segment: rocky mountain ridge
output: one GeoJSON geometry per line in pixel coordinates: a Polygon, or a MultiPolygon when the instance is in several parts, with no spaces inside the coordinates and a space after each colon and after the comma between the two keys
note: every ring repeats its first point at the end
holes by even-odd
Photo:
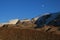
{"type": "Polygon", "coordinates": [[[44,30],[47,31],[51,29],[55,28],[55,29],[58,28],[57,30],[59,30],[60,29],[60,12],[57,12],[57,13],[51,13],[51,14],[50,13],[47,13],[40,16],[33,18],[30,20],[30,19],[24,19],[25,20],[13,19],[13,20],[11,20],[9,22],[0,24],[0,27],[6,27],[7,28],[7,27],[13,27],[13,28],[23,28],[23,29],[26,28],[29,29],[29,28],[33,28],[33,29],[42,29],[44,30]],[[51,26],[53,26],[52,28],[51,26]],[[58,27],[59,26],[59,27],[58,27]],[[42,28],[41,27],[42,27],[42,28]],[[55,28],[56,27],[56,28],[55,28]]]}

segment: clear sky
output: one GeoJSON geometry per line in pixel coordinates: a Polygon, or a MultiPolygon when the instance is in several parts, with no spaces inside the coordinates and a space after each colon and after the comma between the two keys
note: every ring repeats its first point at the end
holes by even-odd
{"type": "Polygon", "coordinates": [[[60,10],[60,0],[0,0],[0,22],[5,22],[11,19],[17,19],[15,18],[21,19],[28,18],[32,18],[36,16],[44,13],[53,12],[59,12],[60,10]]]}

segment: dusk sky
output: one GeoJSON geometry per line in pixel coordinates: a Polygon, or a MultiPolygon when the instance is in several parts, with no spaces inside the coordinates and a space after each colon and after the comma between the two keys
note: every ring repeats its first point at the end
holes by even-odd
{"type": "Polygon", "coordinates": [[[5,22],[11,19],[16,19],[16,18],[20,19],[29,18],[30,19],[36,16],[46,13],[51,13],[49,12],[53,13],[56,12],[60,12],[60,0],[0,0],[0,22],[5,22]]]}

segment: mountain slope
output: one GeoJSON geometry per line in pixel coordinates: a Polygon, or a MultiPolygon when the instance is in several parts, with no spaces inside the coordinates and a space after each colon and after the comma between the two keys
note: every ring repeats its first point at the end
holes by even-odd
{"type": "Polygon", "coordinates": [[[38,18],[38,20],[34,23],[37,24],[37,27],[43,27],[45,25],[51,25],[56,26],[60,26],[60,12],[56,13],[53,13],[44,15],[38,18]]]}

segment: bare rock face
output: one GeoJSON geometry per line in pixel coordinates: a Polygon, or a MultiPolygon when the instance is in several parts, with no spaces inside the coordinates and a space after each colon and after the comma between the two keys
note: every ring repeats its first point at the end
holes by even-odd
{"type": "Polygon", "coordinates": [[[18,24],[17,23],[17,27],[26,28],[33,28],[37,25],[34,24],[30,21],[24,21],[26,22],[22,22],[18,24]]]}

